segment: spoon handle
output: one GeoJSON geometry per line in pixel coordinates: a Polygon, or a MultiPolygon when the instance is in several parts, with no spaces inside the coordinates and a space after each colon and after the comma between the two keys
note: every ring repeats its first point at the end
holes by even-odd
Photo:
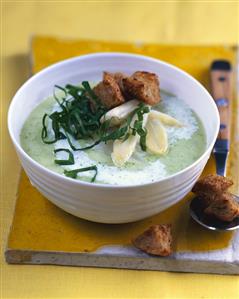
{"type": "Polygon", "coordinates": [[[229,62],[225,60],[215,60],[211,66],[211,89],[212,95],[218,108],[220,116],[220,129],[218,137],[218,140],[225,140],[227,146],[227,150],[229,149],[230,135],[230,124],[231,112],[232,90],[232,73],[231,66],[229,62]]]}

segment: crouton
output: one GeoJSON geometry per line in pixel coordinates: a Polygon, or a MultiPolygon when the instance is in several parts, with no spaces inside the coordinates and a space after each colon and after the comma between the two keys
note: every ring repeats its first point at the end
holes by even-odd
{"type": "Polygon", "coordinates": [[[126,100],[130,100],[131,98],[130,96],[125,89],[123,82],[123,78],[124,79],[128,78],[128,76],[120,72],[117,72],[112,74],[115,80],[119,86],[120,89],[122,94],[126,100]]]}
{"type": "Polygon", "coordinates": [[[164,225],[154,225],[145,231],[140,235],[133,240],[132,241],[133,245],[139,249],[145,252],[153,255],[166,256],[170,255],[172,252],[172,238],[171,225],[167,224],[162,224],[164,225]]]}
{"type": "Polygon", "coordinates": [[[133,98],[144,102],[147,104],[152,106],[156,104],[160,101],[160,97],[159,82],[157,75],[153,73],[146,72],[140,71],[136,71],[131,77],[125,78],[122,79],[124,88],[127,94],[133,98]]]}
{"type": "Polygon", "coordinates": [[[118,106],[125,102],[125,100],[123,96],[119,86],[116,81],[113,75],[107,72],[104,72],[103,77],[103,81],[93,88],[93,90],[95,93],[106,107],[106,108],[110,109],[114,107],[118,106]]]}
{"type": "Polygon", "coordinates": [[[223,192],[225,193],[217,194],[216,199],[211,202],[211,203],[204,211],[205,214],[213,216],[223,221],[229,222],[233,220],[235,218],[239,216],[239,203],[234,199],[233,195],[227,192],[223,192]]]}
{"type": "Polygon", "coordinates": [[[210,192],[206,193],[200,192],[196,195],[202,200],[200,202],[203,210],[205,210],[215,199],[216,201],[217,195],[217,193],[210,192]]]}
{"type": "Polygon", "coordinates": [[[192,191],[200,197],[203,201],[204,209],[204,213],[208,215],[213,216],[219,219],[219,220],[231,222],[235,218],[239,216],[239,202],[238,204],[231,193],[227,192],[228,188],[233,185],[233,181],[225,177],[211,174],[199,180],[193,187],[192,191]]]}
{"type": "Polygon", "coordinates": [[[215,193],[220,193],[226,191],[229,187],[233,185],[233,181],[232,180],[222,176],[210,174],[203,178],[198,180],[194,186],[192,190],[192,192],[193,192],[198,195],[202,194],[215,193]]]}

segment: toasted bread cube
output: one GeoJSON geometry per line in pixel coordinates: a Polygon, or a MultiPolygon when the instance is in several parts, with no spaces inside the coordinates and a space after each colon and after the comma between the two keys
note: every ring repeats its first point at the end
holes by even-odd
{"type": "Polygon", "coordinates": [[[156,104],[160,101],[160,97],[159,82],[158,78],[156,74],[142,71],[136,71],[131,77],[125,78],[122,79],[124,88],[127,94],[131,97],[146,103],[147,104],[152,106],[156,104]]]}
{"type": "Polygon", "coordinates": [[[197,195],[201,201],[202,208],[205,210],[215,199],[216,201],[217,195],[217,193],[210,192],[212,193],[198,193],[197,195]]]}
{"type": "Polygon", "coordinates": [[[95,93],[106,107],[106,108],[110,109],[114,107],[118,106],[125,102],[125,100],[123,96],[119,86],[116,81],[113,75],[107,72],[104,72],[103,77],[103,81],[101,82],[96,86],[95,86],[93,90],[95,93]]]}
{"type": "Polygon", "coordinates": [[[172,252],[172,238],[171,225],[167,224],[163,224],[161,225],[154,225],[152,226],[137,237],[132,241],[133,245],[139,249],[145,252],[153,255],[166,256],[170,255],[172,252]]]}
{"type": "Polygon", "coordinates": [[[120,89],[123,95],[123,96],[127,98],[127,96],[128,96],[123,84],[123,79],[129,78],[128,77],[128,76],[120,72],[116,72],[118,73],[114,73],[112,74],[120,89]]]}
{"type": "Polygon", "coordinates": [[[204,211],[206,215],[211,215],[223,221],[229,222],[233,220],[235,218],[239,216],[239,203],[234,199],[233,195],[227,192],[223,192],[225,193],[217,194],[216,199],[211,202],[211,203],[204,211]]]}
{"type": "Polygon", "coordinates": [[[233,181],[230,179],[222,176],[210,174],[201,179],[198,180],[194,186],[192,190],[192,192],[193,192],[198,195],[203,194],[212,193],[212,192],[216,193],[220,193],[226,191],[229,187],[233,185],[233,181]]]}

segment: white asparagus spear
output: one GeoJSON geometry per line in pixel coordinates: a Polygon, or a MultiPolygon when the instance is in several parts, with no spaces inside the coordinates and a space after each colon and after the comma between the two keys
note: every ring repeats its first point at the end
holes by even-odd
{"type": "Polygon", "coordinates": [[[102,123],[107,120],[111,119],[110,125],[113,126],[121,125],[122,124],[124,120],[126,120],[130,113],[134,111],[136,109],[140,102],[137,100],[131,100],[127,102],[110,110],[104,115],[101,117],[100,122],[102,123]]]}
{"type": "MultiPolygon", "coordinates": [[[[140,137],[137,133],[136,135],[130,135],[125,141],[121,140],[115,140],[113,144],[113,151],[111,155],[113,163],[118,167],[122,167],[130,158],[132,155],[134,151],[136,146],[140,139],[140,137]]],[[[150,113],[145,113],[143,116],[143,127],[144,127],[147,121],[148,115],[150,113]]],[[[131,122],[131,126],[133,127],[134,123],[138,118],[139,117],[135,114],[131,122]]]]}
{"type": "Polygon", "coordinates": [[[174,126],[181,127],[184,125],[176,119],[170,116],[169,115],[155,110],[151,110],[149,114],[149,119],[157,119],[163,123],[164,124],[170,126],[174,126]]]}
{"type": "Polygon", "coordinates": [[[146,125],[147,134],[146,137],[146,147],[148,151],[154,154],[163,154],[167,152],[168,146],[168,139],[166,131],[160,120],[155,118],[155,119],[148,117],[148,119],[146,125]]]}

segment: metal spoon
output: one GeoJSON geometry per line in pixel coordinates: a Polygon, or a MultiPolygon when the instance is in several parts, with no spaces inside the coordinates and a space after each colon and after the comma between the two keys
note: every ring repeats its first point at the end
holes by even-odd
{"type": "MultiPolygon", "coordinates": [[[[227,231],[234,230],[239,228],[239,217],[236,217],[233,221],[229,222],[225,222],[221,220],[215,219],[217,218],[207,216],[203,212],[204,208],[202,200],[198,197],[194,197],[191,202],[190,205],[190,214],[195,221],[206,228],[212,230],[223,231],[227,231]]],[[[237,202],[239,202],[239,197],[233,194],[234,197],[237,202]]]]}
{"type": "MultiPolygon", "coordinates": [[[[231,96],[232,82],[232,69],[229,61],[219,60],[212,62],[210,76],[211,74],[211,87],[212,95],[219,110],[220,118],[220,131],[213,151],[214,153],[216,164],[216,171],[218,175],[226,176],[226,163],[229,149],[230,137],[230,105],[232,100],[231,96]]],[[[193,219],[201,225],[208,229],[212,230],[225,231],[234,230],[239,228],[239,216],[230,222],[225,222],[212,217],[207,216],[203,213],[204,207],[201,199],[197,197],[194,197],[190,204],[190,213],[193,219]]],[[[239,196],[233,195],[236,201],[239,202],[239,196]]]]}

